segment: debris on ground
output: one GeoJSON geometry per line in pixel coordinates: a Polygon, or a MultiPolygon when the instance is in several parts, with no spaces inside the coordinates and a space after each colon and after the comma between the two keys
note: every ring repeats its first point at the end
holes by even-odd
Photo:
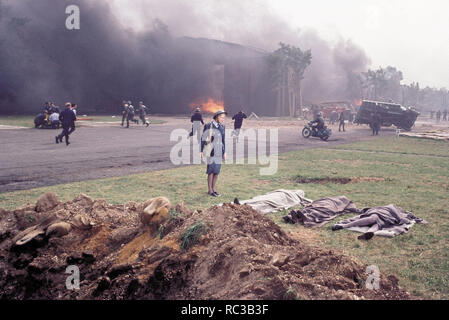
{"type": "Polygon", "coordinates": [[[365,265],[349,257],[334,251],[314,247],[285,232],[269,218],[246,205],[225,204],[204,210],[192,211],[182,203],[172,206],[161,197],[150,209],[148,203],[128,202],[124,205],[109,204],[103,199],[94,200],[83,194],[68,202],[60,202],[52,194],[46,194],[38,201],[38,205],[26,205],[11,211],[0,210],[0,299],[409,299],[414,297],[398,286],[397,277],[380,275],[380,290],[368,290],[365,285],[368,276],[365,265]],[[69,266],[79,268],[80,280],[79,289],[71,290],[66,287],[66,281],[69,275],[65,272],[69,266]],[[38,234],[25,243],[17,242],[17,235],[29,234],[29,228],[34,228],[38,234]],[[157,226],[144,214],[145,210],[158,219],[157,226]]]}
{"type": "Polygon", "coordinates": [[[298,177],[296,180],[297,183],[304,184],[326,184],[330,183],[337,184],[345,184],[369,182],[382,182],[387,180],[389,180],[381,177],[346,177],[338,178],[330,177],[316,178],[298,177]]]}
{"type": "Polygon", "coordinates": [[[438,140],[449,141],[449,130],[447,129],[432,129],[434,130],[430,130],[414,133],[416,132],[403,132],[399,133],[399,136],[411,137],[427,139],[438,140]]]}

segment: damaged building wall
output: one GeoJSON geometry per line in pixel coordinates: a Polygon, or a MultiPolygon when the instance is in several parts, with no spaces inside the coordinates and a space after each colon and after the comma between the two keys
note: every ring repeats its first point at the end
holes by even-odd
{"type": "Polygon", "coordinates": [[[218,40],[184,37],[179,40],[186,43],[191,47],[194,47],[198,53],[208,57],[210,64],[203,67],[210,69],[211,79],[203,79],[211,85],[209,97],[197,97],[205,99],[209,98],[220,99],[227,111],[231,113],[237,112],[242,109],[249,113],[254,112],[259,115],[272,116],[286,116],[293,115],[300,101],[294,77],[291,71],[278,83],[274,81],[267,60],[268,52],[261,50],[218,40]],[[223,80],[223,95],[219,94],[217,90],[221,84],[223,80]],[[222,100],[217,97],[223,96],[222,100]]]}

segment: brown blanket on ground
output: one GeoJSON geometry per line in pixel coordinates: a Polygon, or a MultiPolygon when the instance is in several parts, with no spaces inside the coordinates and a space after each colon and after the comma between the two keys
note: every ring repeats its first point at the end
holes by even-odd
{"type": "Polygon", "coordinates": [[[389,237],[393,237],[400,234],[407,233],[410,228],[416,223],[423,224],[427,224],[427,221],[415,216],[410,212],[406,211],[401,208],[391,204],[387,206],[380,206],[361,210],[361,214],[355,217],[343,220],[336,224],[337,225],[349,230],[364,233],[368,231],[373,225],[369,226],[356,226],[348,227],[347,224],[369,217],[375,216],[375,223],[378,227],[378,230],[374,232],[374,235],[389,237]]]}
{"type": "Polygon", "coordinates": [[[299,223],[309,227],[319,227],[338,216],[348,212],[353,212],[357,213],[359,212],[353,202],[344,196],[339,196],[337,197],[329,197],[316,200],[301,210],[292,210],[288,215],[283,217],[285,222],[294,224],[299,223]]]}

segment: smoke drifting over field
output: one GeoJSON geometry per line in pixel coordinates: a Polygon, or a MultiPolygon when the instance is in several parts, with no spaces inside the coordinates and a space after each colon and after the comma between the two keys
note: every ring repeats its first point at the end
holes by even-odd
{"type": "Polygon", "coordinates": [[[37,111],[45,100],[52,100],[61,105],[66,101],[78,102],[81,108],[116,111],[122,99],[143,100],[150,105],[152,112],[167,113],[184,113],[189,104],[199,97],[207,97],[211,89],[208,81],[209,71],[206,66],[213,63],[214,55],[194,48],[190,41],[179,41],[178,37],[186,36],[214,38],[259,48],[269,52],[275,49],[280,41],[312,50],[313,62],[305,74],[304,93],[305,101],[355,97],[359,93],[354,82],[354,73],[365,70],[369,64],[369,60],[363,50],[351,42],[342,40],[335,46],[323,40],[312,30],[294,30],[266,7],[248,2],[242,4],[237,1],[133,1],[132,5],[137,7],[146,16],[139,32],[127,27],[129,23],[113,10],[106,1],[75,0],[71,1],[41,0],[26,0],[14,1],[0,0],[0,113],[37,111]],[[70,4],[78,5],[81,12],[81,30],[67,30],[65,26],[65,7],[70,4]]]}

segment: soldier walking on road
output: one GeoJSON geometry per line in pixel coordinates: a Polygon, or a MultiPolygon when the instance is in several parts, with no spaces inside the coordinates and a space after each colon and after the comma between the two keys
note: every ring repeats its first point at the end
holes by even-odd
{"type": "Polygon", "coordinates": [[[135,113],[135,111],[134,106],[133,106],[131,101],[128,101],[127,114],[127,127],[125,128],[129,128],[129,122],[130,120],[135,123],[138,124],[138,120],[136,119],[134,119],[135,113]]]}
{"type": "Polygon", "coordinates": [[[141,119],[142,123],[142,125],[146,125],[148,127],[150,123],[147,121],[145,117],[147,113],[147,108],[143,103],[143,101],[140,101],[139,104],[138,110],[139,118],[141,119]]]}
{"type": "Polygon", "coordinates": [[[61,112],[59,116],[59,119],[62,126],[63,130],[60,135],[56,136],[55,139],[57,144],[61,142],[62,144],[62,138],[65,137],[67,147],[70,143],[69,142],[69,131],[70,129],[75,127],[75,123],[76,119],[75,113],[71,110],[72,105],[68,101],[66,104],[66,109],[61,112]]]}

